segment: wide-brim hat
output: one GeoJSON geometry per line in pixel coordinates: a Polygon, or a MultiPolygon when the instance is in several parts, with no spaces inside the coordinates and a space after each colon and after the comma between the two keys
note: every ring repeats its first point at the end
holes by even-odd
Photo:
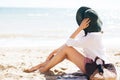
{"type": "Polygon", "coordinates": [[[84,18],[84,14],[86,10],[91,9],[88,7],[80,7],[77,12],[76,15],[76,20],[78,25],[80,25],[80,24],[84,18]]]}
{"type": "Polygon", "coordinates": [[[76,17],[77,24],[80,26],[81,23],[84,18],[89,18],[90,20],[89,26],[88,27],[84,29],[85,33],[92,32],[100,32],[101,31],[101,27],[102,23],[99,17],[98,18],[98,14],[96,13],[97,12],[92,9],[88,7],[80,7],[77,12],[76,17]]]}

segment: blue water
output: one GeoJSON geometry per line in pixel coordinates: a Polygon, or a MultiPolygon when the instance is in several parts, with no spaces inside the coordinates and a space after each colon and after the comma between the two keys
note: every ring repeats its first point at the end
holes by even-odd
{"type": "MultiPolygon", "coordinates": [[[[10,46],[15,45],[22,45],[20,46],[24,45],[20,43],[25,43],[23,44],[28,46],[39,45],[43,43],[43,45],[46,43],[50,45],[51,44],[63,43],[78,26],[76,22],[75,16],[76,14],[77,8],[38,8],[0,8],[0,45],[10,46]],[[33,45],[30,45],[31,44],[33,45]]],[[[105,33],[105,39],[108,40],[113,39],[110,41],[119,41],[120,37],[120,10],[114,9],[115,10],[109,9],[96,9],[97,12],[103,22],[103,30],[105,33]]]]}
{"type": "Polygon", "coordinates": [[[57,9],[51,8],[53,9],[49,8],[51,9],[43,8],[1,8],[0,11],[0,26],[2,29],[0,32],[2,31],[4,34],[4,32],[7,33],[5,32],[12,33],[20,33],[25,34],[23,33],[27,34],[25,33],[33,34],[40,33],[41,30],[45,30],[48,29],[46,30],[62,29],[68,27],[72,27],[69,25],[74,24],[75,19],[74,21],[74,19],[71,15],[75,12],[75,10],[63,9],[57,9]],[[6,28],[8,29],[10,30],[6,30],[6,28]],[[72,21],[73,19],[73,23],[72,21]]]}
{"type": "MultiPolygon", "coordinates": [[[[34,33],[38,32],[39,34],[39,31],[44,29],[46,30],[63,29],[70,30],[77,27],[76,21],[75,18],[76,13],[77,9],[63,8],[0,8],[0,29],[1,27],[0,33],[20,33],[24,34],[29,33],[34,33]]],[[[105,10],[96,9],[96,10],[98,13],[103,22],[103,29],[115,29],[116,33],[119,28],[120,24],[120,20],[119,16],[120,12],[119,10],[113,10],[109,9],[105,10]]]]}

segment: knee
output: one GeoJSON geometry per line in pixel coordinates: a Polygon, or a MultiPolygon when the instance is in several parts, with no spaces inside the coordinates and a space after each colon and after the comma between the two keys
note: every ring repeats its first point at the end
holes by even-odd
{"type": "Polygon", "coordinates": [[[68,47],[65,43],[65,45],[63,45],[61,51],[65,52],[69,50],[71,50],[69,49],[73,47],[69,46],[68,47]]]}

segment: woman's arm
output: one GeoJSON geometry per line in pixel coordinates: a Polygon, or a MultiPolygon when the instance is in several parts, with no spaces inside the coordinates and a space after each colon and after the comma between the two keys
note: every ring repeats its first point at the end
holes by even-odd
{"type": "Polygon", "coordinates": [[[90,19],[89,18],[85,18],[85,20],[84,18],[80,25],[77,29],[70,37],[71,38],[75,38],[78,33],[82,30],[88,27],[89,25],[90,19]]]}
{"type": "Polygon", "coordinates": [[[49,61],[51,59],[53,59],[51,58],[55,55],[53,54],[57,54],[56,53],[59,49],[60,48],[56,49],[51,53],[49,55],[46,60],[47,61],[49,61]]]}
{"type": "Polygon", "coordinates": [[[46,60],[47,61],[51,60],[54,56],[56,53],[57,55],[57,52],[63,48],[64,48],[65,44],[62,45],[62,46],[56,49],[52,52],[50,53],[46,60]]]}
{"type": "MultiPolygon", "coordinates": [[[[89,26],[89,22],[90,22],[89,18],[85,18],[81,23],[79,27],[77,29],[70,37],[71,38],[75,38],[78,33],[82,30],[88,27],[89,26]]],[[[52,60],[52,58],[56,53],[56,52],[62,48],[62,45],[61,47],[55,50],[51,53],[50,54],[47,58],[46,61],[49,61],[51,58],[52,60]]],[[[63,46],[64,46],[64,45],[63,44],[63,46]]]]}

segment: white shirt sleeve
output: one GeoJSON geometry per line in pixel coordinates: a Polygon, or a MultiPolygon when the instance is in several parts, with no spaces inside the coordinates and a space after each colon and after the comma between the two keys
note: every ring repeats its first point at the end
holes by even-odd
{"type": "Polygon", "coordinates": [[[67,46],[78,47],[82,47],[82,49],[85,45],[86,41],[86,37],[83,35],[85,35],[83,31],[81,31],[74,39],[70,38],[67,40],[66,44],[67,46]]]}
{"type": "Polygon", "coordinates": [[[81,45],[77,44],[79,43],[78,40],[72,39],[73,38],[69,38],[66,43],[68,47],[69,46],[79,47],[81,45]]]}
{"type": "Polygon", "coordinates": [[[66,45],[74,47],[82,48],[84,51],[85,56],[94,60],[96,56],[97,56],[104,60],[108,62],[106,59],[104,48],[102,41],[102,34],[99,32],[91,32],[93,33],[88,33],[87,36],[81,35],[81,33],[78,34],[74,39],[70,38],[67,40],[66,45]]]}

